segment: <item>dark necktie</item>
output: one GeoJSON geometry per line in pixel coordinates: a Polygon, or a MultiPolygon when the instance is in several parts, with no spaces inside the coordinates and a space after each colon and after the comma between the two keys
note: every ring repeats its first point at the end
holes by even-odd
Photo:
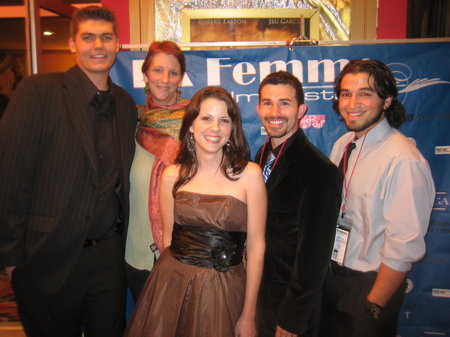
{"type": "Polygon", "coordinates": [[[342,174],[343,177],[345,177],[345,174],[348,167],[348,160],[350,156],[351,153],[356,146],[357,145],[353,142],[352,142],[347,145],[346,150],[343,155],[339,163],[339,167],[338,165],[339,170],[342,174]]]}
{"type": "Polygon", "coordinates": [[[270,175],[272,168],[272,166],[276,158],[273,154],[272,152],[269,152],[266,162],[263,169],[263,174],[264,180],[266,183],[270,175]]]}

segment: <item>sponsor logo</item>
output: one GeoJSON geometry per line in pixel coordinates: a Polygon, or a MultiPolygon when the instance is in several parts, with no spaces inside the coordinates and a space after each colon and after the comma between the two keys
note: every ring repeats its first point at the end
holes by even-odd
{"type": "Polygon", "coordinates": [[[449,155],[450,153],[450,146],[436,146],[435,149],[435,155],[449,155]]]}
{"type": "Polygon", "coordinates": [[[321,114],[319,115],[307,115],[302,118],[300,122],[300,127],[303,129],[310,129],[308,128],[321,129],[325,125],[326,121],[326,115],[321,114]]]}
{"type": "Polygon", "coordinates": [[[397,81],[397,86],[399,93],[398,99],[403,102],[405,101],[408,94],[409,93],[429,86],[441,84],[450,84],[450,81],[443,80],[439,78],[422,78],[412,79],[413,72],[411,68],[406,64],[402,63],[389,63],[388,66],[394,75],[397,81]]]}
{"type": "MultiPolygon", "coordinates": [[[[310,128],[319,129],[323,128],[326,122],[326,115],[307,115],[302,118],[300,122],[300,127],[303,129],[308,129],[310,128]]],[[[267,135],[267,133],[264,127],[261,127],[261,131],[260,134],[263,135],[267,135]]]]}
{"type": "MultiPolygon", "coordinates": [[[[328,100],[332,100],[334,96],[333,85],[334,79],[349,61],[346,59],[341,59],[334,61],[329,59],[319,60],[310,60],[306,61],[296,60],[287,61],[280,60],[257,62],[243,62],[235,63],[231,58],[227,57],[225,58],[206,58],[205,63],[205,71],[208,86],[222,86],[224,81],[225,73],[229,73],[235,85],[246,86],[259,83],[269,74],[280,70],[289,71],[302,82],[306,101],[328,100]]],[[[145,85],[141,71],[144,59],[132,60],[133,88],[143,88],[145,85]]],[[[194,85],[187,71],[181,83],[181,87],[193,87],[194,85]]],[[[253,93],[247,96],[254,97],[253,93]]],[[[238,101],[240,97],[234,97],[238,101]]]]}
{"type": "MultiPolygon", "coordinates": [[[[329,100],[333,99],[333,82],[336,77],[350,60],[344,58],[336,60],[327,59],[319,60],[302,60],[294,59],[289,61],[279,60],[255,62],[235,62],[231,57],[219,57],[215,58],[206,58],[204,62],[206,79],[208,86],[223,86],[225,74],[229,73],[234,83],[240,86],[246,86],[259,83],[269,74],[280,70],[289,71],[294,75],[302,82],[305,93],[305,99],[308,101],[321,100],[329,100]]],[[[409,93],[427,87],[440,84],[450,84],[450,81],[445,80],[438,78],[419,78],[413,79],[413,72],[410,66],[404,63],[400,63],[395,62],[387,65],[396,77],[399,93],[399,100],[404,101],[409,93]]],[[[140,88],[144,87],[141,70],[143,59],[132,60],[133,84],[135,88],[140,88]]],[[[193,87],[194,83],[192,82],[188,73],[186,73],[182,82],[182,87],[193,87]]]]}
{"type": "Polygon", "coordinates": [[[433,288],[432,291],[432,295],[433,297],[437,297],[450,298],[450,289],[445,289],[433,288]]]}
{"type": "Polygon", "coordinates": [[[436,211],[447,211],[450,203],[447,193],[448,192],[436,192],[436,195],[433,210],[436,211]]]}

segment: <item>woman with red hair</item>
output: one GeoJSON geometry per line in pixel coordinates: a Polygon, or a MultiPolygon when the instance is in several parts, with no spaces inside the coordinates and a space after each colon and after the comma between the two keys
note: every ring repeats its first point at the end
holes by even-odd
{"type": "Polygon", "coordinates": [[[127,282],[135,302],[162,248],[162,227],[159,209],[159,188],[161,174],[164,168],[174,162],[179,146],[178,135],[185,109],[189,101],[181,97],[179,88],[186,70],[186,62],[185,57],[178,45],[170,41],[156,41],[151,44],[142,67],[143,78],[145,83],[146,101],[145,106],[138,106],[139,120],[136,135],[136,151],[130,174],[130,217],[126,244],[127,282]]]}

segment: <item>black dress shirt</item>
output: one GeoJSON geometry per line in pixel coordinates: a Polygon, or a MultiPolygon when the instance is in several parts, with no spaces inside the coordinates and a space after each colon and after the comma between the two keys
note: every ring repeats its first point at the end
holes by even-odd
{"type": "Polygon", "coordinates": [[[109,236],[114,232],[119,214],[120,204],[119,198],[116,191],[120,183],[120,158],[114,97],[109,91],[100,91],[96,88],[87,109],[88,116],[92,129],[97,162],[97,170],[98,174],[97,187],[97,196],[93,211],[89,230],[87,235],[87,239],[101,239],[109,236]]]}

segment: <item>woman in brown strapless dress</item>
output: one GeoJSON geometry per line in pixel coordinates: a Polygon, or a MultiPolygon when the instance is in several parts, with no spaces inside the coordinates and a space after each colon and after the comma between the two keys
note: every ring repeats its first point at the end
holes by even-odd
{"type": "Polygon", "coordinates": [[[256,302],[262,270],[264,250],[264,231],[266,212],[266,193],[261,171],[258,165],[249,162],[249,149],[242,129],[240,112],[232,97],[223,88],[209,87],[197,92],[187,107],[180,132],[181,149],[175,165],[170,166],[163,172],[161,184],[160,203],[163,225],[163,242],[165,249],[156,264],[143,290],[125,335],[131,337],[256,337],[256,302]],[[244,250],[246,254],[246,268],[243,263],[244,250]]]}

